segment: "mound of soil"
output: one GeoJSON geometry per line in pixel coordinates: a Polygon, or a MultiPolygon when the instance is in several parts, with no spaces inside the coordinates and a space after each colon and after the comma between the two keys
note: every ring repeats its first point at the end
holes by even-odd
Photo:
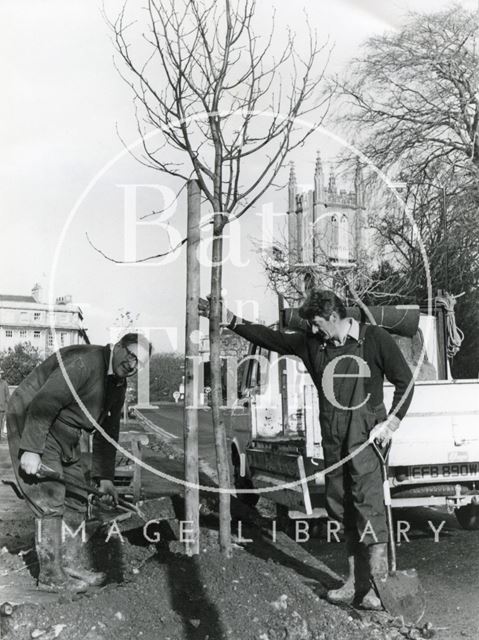
{"type": "Polygon", "coordinates": [[[203,549],[199,556],[190,558],[165,548],[160,550],[112,540],[103,548],[108,565],[129,569],[116,575],[119,581],[85,595],[61,596],[57,602],[38,606],[25,605],[16,608],[11,618],[3,618],[5,640],[28,640],[36,636],[47,640],[57,637],[61,640],[130,640],[135,637],[144,640],[222,640],[365,640],[391,638],[391,632],[372,620],[353,617],[354,613],[328,604],[303,583],[295,572],[270,560],[262,559],[235,545],[232,559],[226,560],[217,549],[216,532],[207,530],[203,532],[203,549]]]}

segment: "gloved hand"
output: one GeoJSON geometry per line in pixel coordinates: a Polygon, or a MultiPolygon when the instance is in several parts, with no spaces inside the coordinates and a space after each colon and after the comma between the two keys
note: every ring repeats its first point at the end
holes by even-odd
{"type": "Polygon", "coordinates": [[[101,479],[99,482],[99,491],[104,494],[100,501],[108,504],[118,505],[118,491],[114,485],[113,481],[106,479],[101,479]]]}
{"type": "Polygon", "coordinates": [[[399,428],[400,421],[398,417],[390,414],[386,420],[379,423],[373,428],[371,432],[369,437],[370,441],[375,441],[379,446],[384,447],[390,442],[395,431],[399,428]]]}
{"type": "Polygon", "coordinates": [[[28,475],[36,475],[38,471],[41,464],[41,457],[38,453],[25,451],[22,455],[20,459],[20,468],[28,475]]]}

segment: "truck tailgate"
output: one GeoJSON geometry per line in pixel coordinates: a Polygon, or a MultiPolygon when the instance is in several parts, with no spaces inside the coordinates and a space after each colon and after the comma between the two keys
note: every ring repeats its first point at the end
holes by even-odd
{"type": "MultiPolygon", "coordinates": [[[[479,461],[479,381],[471,380],[461,381],[430,381],[417,383],[412,403],[407,414],[394,438],[389,461],[391,466],[404,466],[479,461]]],[[[384,389],[386,406],[390,406],[393,389],[388,385],[384,389]]]]}

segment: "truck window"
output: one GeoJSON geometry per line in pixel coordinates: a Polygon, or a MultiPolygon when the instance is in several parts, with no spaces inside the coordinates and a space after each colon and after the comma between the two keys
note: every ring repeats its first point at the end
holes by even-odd
{"type": "Polygon", "coordinates": [[[270,359],[270,352],[257,346],[252,344],[249,351],[247,358],[240,362],[238,370],[239,397],[246,397],[254,393],[260,393],[265,384],[267,383],[268,367],[262,366],[261,361],[270,359]]]}

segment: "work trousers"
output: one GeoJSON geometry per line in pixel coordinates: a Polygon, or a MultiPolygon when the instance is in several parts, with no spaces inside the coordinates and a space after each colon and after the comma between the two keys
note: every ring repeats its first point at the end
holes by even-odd
{"type": "Polygon", "coordinates": [[[353,539],[359,540],[367,545],[387,542],[388,535],[385,508],[383,499],[381,467],[377,454],[368,442],[370,432],[376,424],[386,419],[386,410],[383,404],[372,408],[366,395],[363,375],[357,362],[364,361],[363,346],[366,327],[361,324],[359,341],[351,339],[339,347],[325,347],[321,355],[322,383],[318,389],[320,404],[320,421],[326,470],[338,463],[338,467],[326,472],[325,483],[325,498],[328,515],[343,524],[345,532],[353,539]],[[344,463],[343,459],[353,453],[352,458],[344,463]],[[329,367],[334,364],[334,371],[329,367]]]}
{"type": "Polygon", "coordinates": [[[18,470],[19,487],[35,516],[40,518],[53,517],[62,517],[69,511],[76,515],[80,514],[85,515],[87,510],[88,502],[87,492],[79,487],[86,485],[86,481],[80,457],[80,445],[81,429],[72,427],[56,422],[50,430],[47,436],[44,450],[41,456],[42,464],[60,474],[62,481],[25,475],[22,471],[18,470]]]}
{"type": "MultiPolygon", "coordinates": [[[[366,545],[387,542],[388,535],[383,497],[381,470],[379,460],[371,445],[368,445],[350,460],[326,475],[326,506],[329,516],[343,524],[345,530],[353,539],[362,540],[366,545]]],[[[368,412],[363,409],[361,413],[361,420],[357,414],[352,418],[351,411],[336,410],[326,425],[322,425],[323,433],[323,445],[326,469],[338,463],[368,440],[370,430],[379,421],[375,412],[368,412]]]]}

